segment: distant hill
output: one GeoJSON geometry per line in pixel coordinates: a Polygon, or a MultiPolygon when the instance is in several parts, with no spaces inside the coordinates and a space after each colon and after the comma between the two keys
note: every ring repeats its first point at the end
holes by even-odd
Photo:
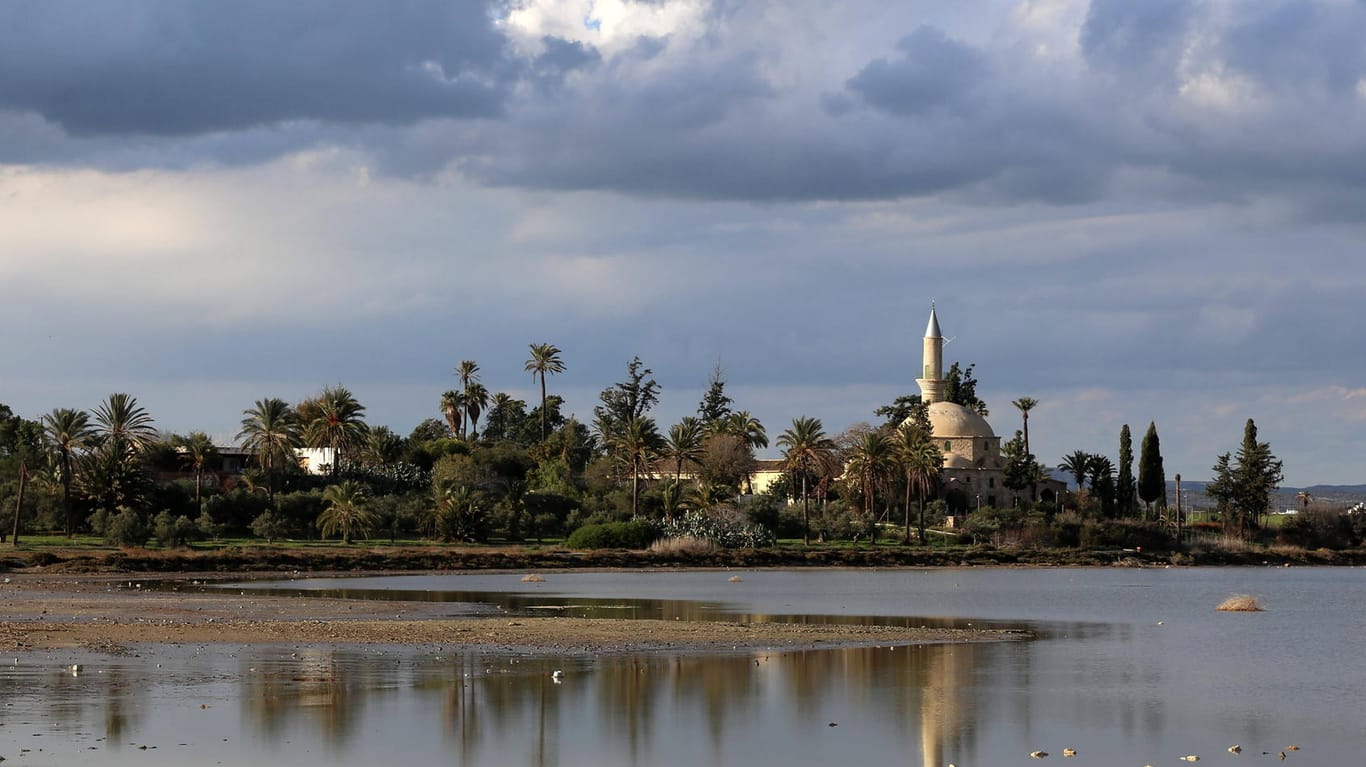
{"type": "MultiPolygon", "coordinates": [[[[1294,509],[1300,507],[1296,497],[1302,491],[1307,491],[1317,503],[1346,506],[1366,502],[1366,484],[1348,485],[1326,485],[1320,484],[1307,487],[1280,487],[1272,497],[1272,507],[1278,509],[1294,509]]],[[[1187,480],[1182,482],[1182,490],[1185,495],[1185,505],[1187,509],[1206,509],[1214,505],[1204,492],[1208,482],[1187,480]]],[[[1074,478],[1070,472],[1051,467],[1047,472],[1050,477],[1068,484],[1069,488],[1074,486],[1074,478]]],[[[1169,504],[1175,504],[1176,487],[1174,481],[1168,481],[1167,494],[1169,504]]]]}

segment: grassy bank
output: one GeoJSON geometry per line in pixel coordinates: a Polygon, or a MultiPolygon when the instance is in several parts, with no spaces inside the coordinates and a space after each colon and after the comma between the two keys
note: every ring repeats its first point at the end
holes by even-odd
{"type": "Polygon", "coordinates": [[[890,544],[875,546],[804,546],[794,542],[761,549],[735,549],[704,552],[619,550],[573,551],[555,546],[353,545],[320,544],[228,545],[174,549],[117,549],[82,541],[73,542],[29,542],[16,549],[0,548],[0,569],[51,572],[257,572],[522,570],[609,568],[715,567],[720,568],[801,567],[930,567],[973,566],[1360,565],[1366,564],[1366,550],[1333,551],[1286,548],[1179,552],[971,547],[928,548],[890,544]]]}

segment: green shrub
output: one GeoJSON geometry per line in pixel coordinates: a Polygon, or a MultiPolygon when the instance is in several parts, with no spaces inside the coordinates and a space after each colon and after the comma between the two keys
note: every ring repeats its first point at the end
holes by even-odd
{"type": "Polygon", "coordinates": [[[276,539],[284,536],[289,531],[285,520],[270,511],[265,511],[256,517],[250,524],[251,533],[258,537],[266,539],[267,543],[272,543],[276,539]]]}
{"type": "Polygon", "coordinates": [[[185,516],[174,516],[168,511],[162,510],[153,520],[153,528],[155,536],[161,546],[167,548],[183,546],[198,536],[198,530],[194,523],[185,516]]]}
{"type": "Polygon", "coordinates": [[[604,549],[609,548],[632,549],[647,549],[659,535],[654,526],[644,520],[633,520],[628,522],[616,522],[601,524],[589,524],[575,530],[566,541],[566,546],[573,549],[604,549]]]}
{"type": "Polygon", "coordinates": [[[124,507],[117,514],[108,515],[103,524],[103,534],[107,543],[124,547],[143,547],[151,537],[151,531],[142,513],[124,507]]]}
{"type": "Polygon", "coordinates": [[[1332,509],[1308,508],[1287,519],[1280,528],[1277,535],[1279,542],[1308,549],[1341,549],[1349,547],[1352,543],[1354,536],[1353,526],[1348,515],[1332,509]]]}

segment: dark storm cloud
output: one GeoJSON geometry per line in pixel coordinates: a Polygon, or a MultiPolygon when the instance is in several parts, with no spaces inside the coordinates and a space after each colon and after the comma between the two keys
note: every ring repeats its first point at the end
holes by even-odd
{"type": "Polygon", "coordinates": [[[1258,13],[1252,13],[1231,28],[1224,39],[1224,48],[1230,64],[1264,84],[1280,89],[1316,88],[1326,91],[1337,97],[1350,97],[1360,79],[1366,75],[1366,48],[1363,44],[1363,36],[1366,32],[1366,4],[1360,3],[1325,6],[1299,2],[1274,4],[1258,13]]]}
{"type": "Polygon", "coordinates": [[[154,0],[132,3],[53,2],[43,0],[0,5],[0,109],[34,113],[77,136],[133,134],[180,135],[239,130],[291,121],[403,124],[430,117],[492,115],[500,110],[510,78],[503,36],[495,29],[487,3],[413,0],[385,3],[311,0],[214,2],[207,0],[154,0]]]}
{"type": "Polygon", "coordinates": [[[785,73],[782,62],[805,56],[769,28],[786,7],[718,2],[707,14],[702,35],[643,36],[623,51],[549,37],[519,48],[494,17],[507,8],[479,2],[153,2],[127,4],[24,3],[0,5],[0,161],[86,163],[105,168],[256,162],[318,144],[368,150],[380,172],[423,178],[453,165],[483,184],[537,189],[590,190],[704,200],[862,200],[936,196],[988,205],[1026,201],[1073,204],[1107,199],[1117,178],[1133,170],[1161,179],[1159,195],[1171,199],[1244,201],[1267,196],[1293,199],[1322,217],[1351,218],[1366,184],[1366,136],[1359,84],[1366,73],[1366,4],[1252,1],[1223,6],[1176,0],[1094,0],[1079,28],[1062,30],[1052,44],[1067,55],[1037,59],[1034,44],[1014,44],[1007,15],[984,22],[1002,33],[986,36],[932,25],[912,11],[887,14],[891,44],[864,50],[815,82],[785,73]]]}
{"type": "Polygon", "coordinates": [[[940,30],[922,26],[898,43],[897,48],[902,55],[896,59],[879,58],[870,63],[847,83],[848,89],[858,94],[870,105],[897,115],[921,114],[962,101],[985,73],[983,58],[975,49],[951,39],[940,30]]]}
{"type": "Polygon", "coordinates": [[[1135,80],[1139,75],[1169,78],[1173,74],[1184,49],[1188,30],[1194,11],[1194,5],[1186,0],[1144,0],[1138,3],[1127,0],[1093,0],[1080,35],[1080,45],[1083,56],[1092,67],[1126,80],[1135,80]]]}

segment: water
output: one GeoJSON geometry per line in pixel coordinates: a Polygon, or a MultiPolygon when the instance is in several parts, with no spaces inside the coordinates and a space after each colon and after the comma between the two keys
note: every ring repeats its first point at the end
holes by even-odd
{"type": "Polygon", "coordinates": [[[1286,764],[1333,765],[1361,763],[1366,663],[1357,644],[1366,631],[1366,569],[957,569],[902,571],[747,571],[741,584],[718,572],[551,573],[544,584],[521,583],[517,574],[294,581],[251,588],[439,601],[450,614],[518,613],[640,617],[829,621],[1022,628],[1036,632],[1038,641],[920,647],[685,655],[661,653],[603,657],[501,654],[440,648],[237,646],[141,648],[139,658],[58,653],[24,655],[0,668],[0,754],[16,764],[100,764],[407,765],[826,765],[846,762],[931,765],[1030,765],[1029,751],[1078,749],[1068,767],[1177,764],[1188,753],[1215,764],[1274,759],[1290,744],[1286,764]],[[1268,607],[1262,614],[1218,613],[1212,608],[1232,593],[1254,593],[1268,607]]]}

